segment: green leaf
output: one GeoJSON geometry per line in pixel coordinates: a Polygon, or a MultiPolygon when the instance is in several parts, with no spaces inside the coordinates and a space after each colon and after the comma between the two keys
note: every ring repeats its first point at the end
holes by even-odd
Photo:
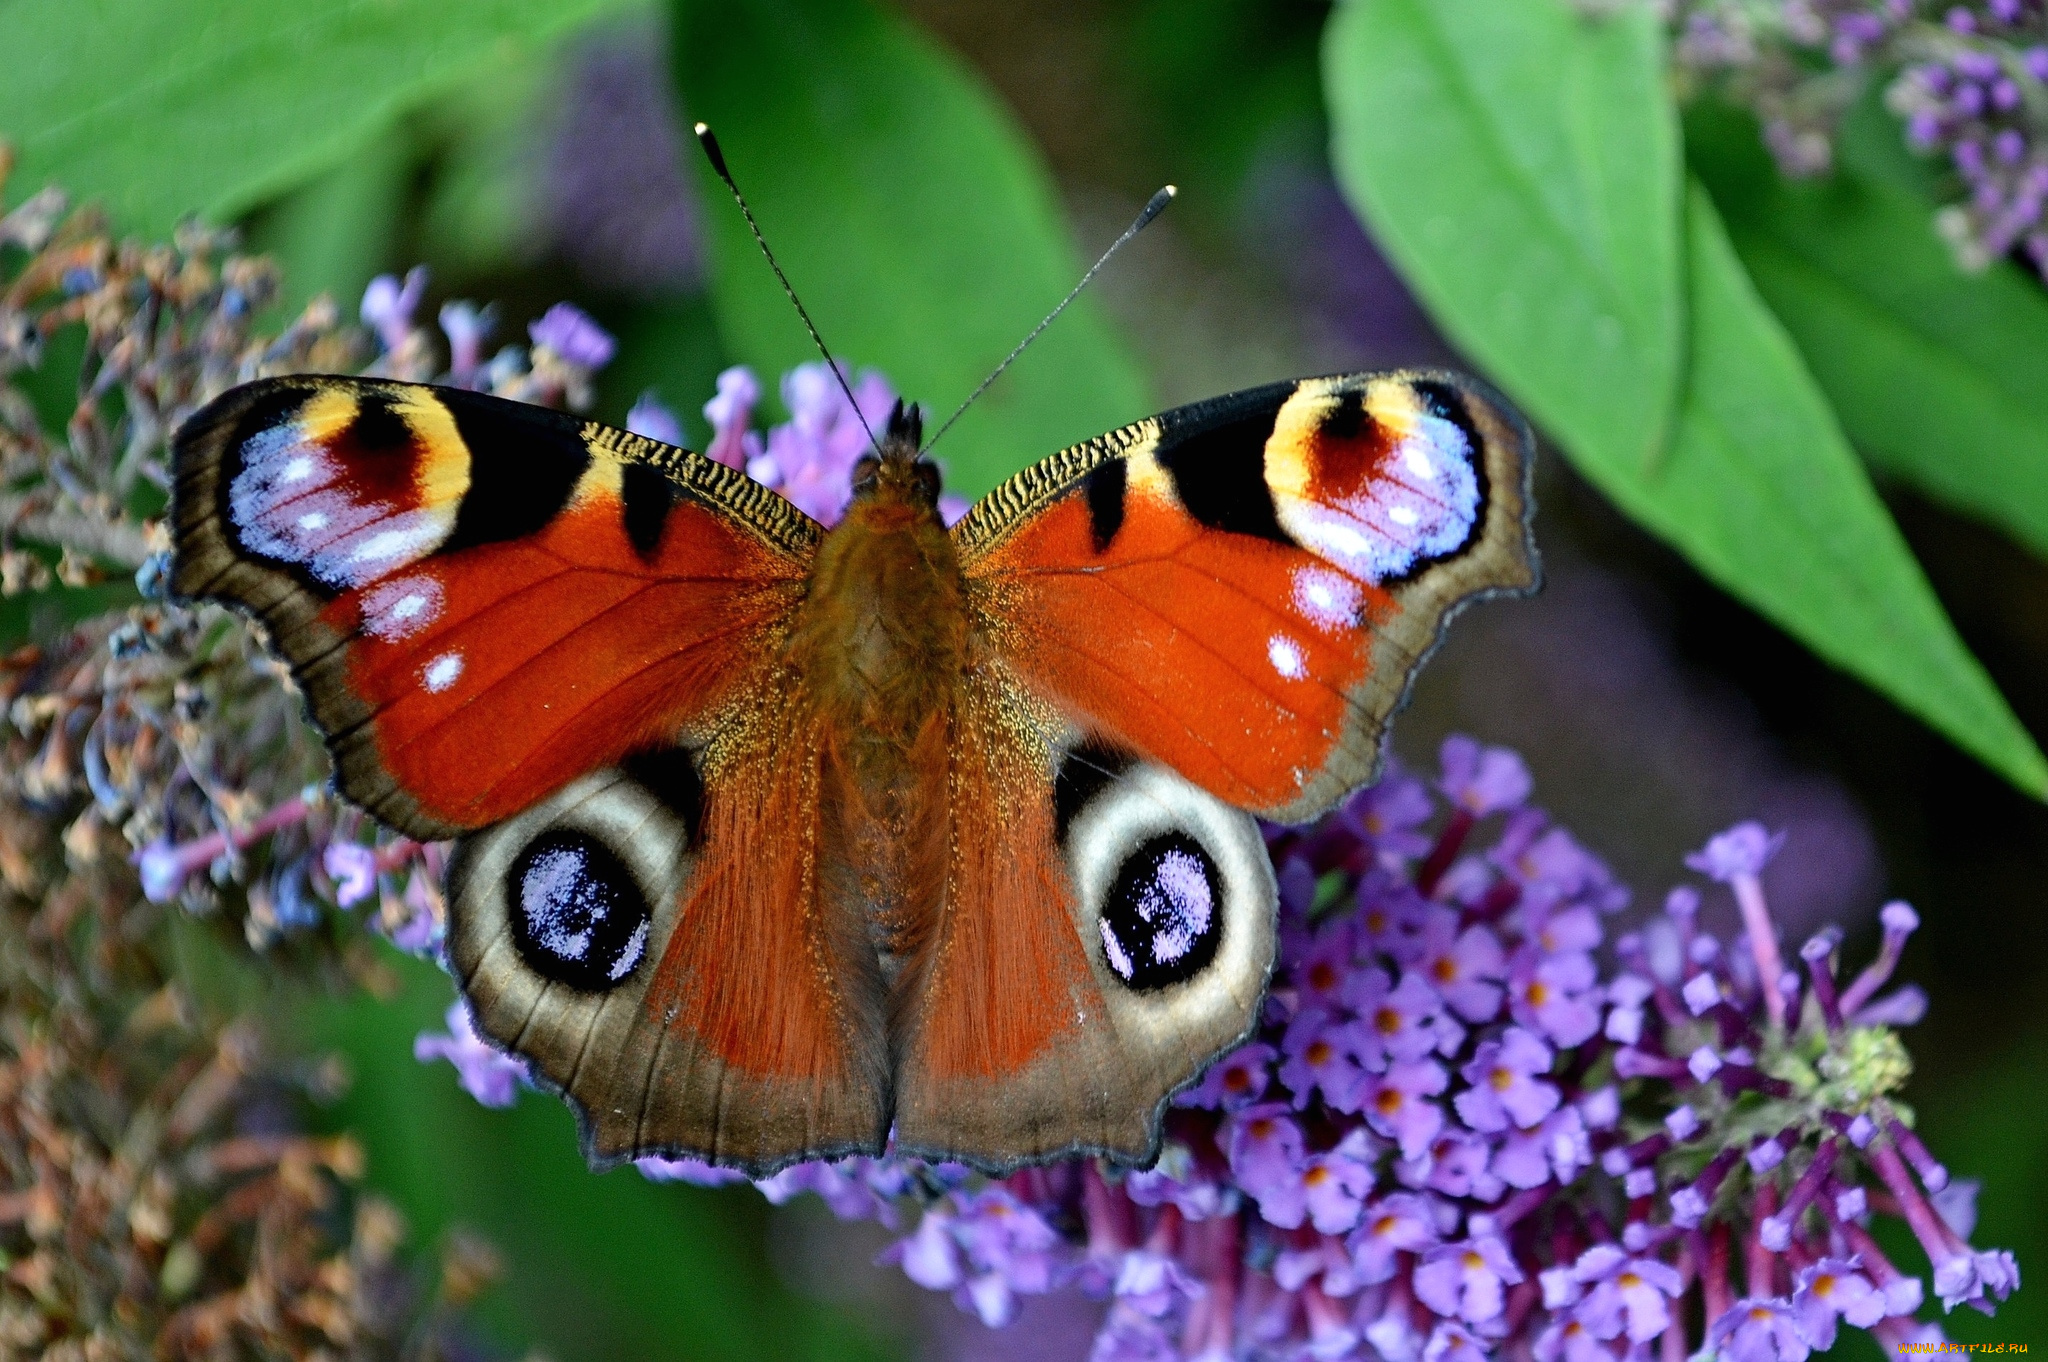
{"type": "Polygon", "coordinates": [[[1648,7],[1633,6],[1599,21],[1583,17],[1565,0],[1345,0],[1325,32],[1324,74],[1337,176],[1349,198],[1446,334],[1579,459],[1619,472],[1652,466],[1667,434],[1682,371],[1683,299],[1679,222],[1680,153],[1676,122],[1665,88],[1662,30],[1648,7]]]}
{"type": "MultiPolygon", "coordinates": [[[[892,12],[859,0],[681,0],[675,23],[678,81],[692,113],[709,121],[773,248],[836,357],[883,372],[904,396],[927,405],[928,422],[941,422],[1075,282],[1082,266],[1043,164],[1010,117],[960,63],[892,12]]],[[[968,413],[938,451],[952,489],[976,495],[1032,460],[1146,413],[1146,393],[1135,364],[1084,295],[968,413]]],[[[707,229],[714,306],[726,347],[767,381],[816,354],[725,190],[693,151],[707,229]]]]}
{"type": "Polygon", "coordinates": [[[7,77],[0,84],[0,134],[15,141],[21,157],[15,184],[27,189],[59,183],[77,198],[103,200],[120,230],[163,235],[187,212],[226,218],[335,166],[402,110],[469,74],[572,27],[616,0],[210,0],[208,4],[163,4],[155,0],[9,0],[0,6],[0,51],[9,54],[7,77]]]}
{"type": "Polygon", "coordinates": [[[409,139],[395,126],[374,135],[339,164],[260,212],[248,226],[246,241],[251,252],[272,255],[283,269],[283,289],[278,309],[286,319],[296,315],[316,294],[329,293],[349,317],[370,280],[389,265],[404,199],[415,164],[409,139]]]}
{"type": "Polygon", "coordinates": [[[2048,795],[2048,763],[1956,633],[1793,345],[1751,284],[1704,189],[1695,186],[1687,205],[1691,369],[1667,461],[1648,475],[1581,458],[1578,467],[1628,514],[1679,548],[1704,574],[1794,635],[1821,656],[1886,693],[2032,795],[2048,795]]]}
{"type": "MultiPolygon", "coordinates": [[[[1826,180],[1795,185],[1778,177],[1748,120],[1715,111],[1688,120],[1689,147],[1756,287],[1790,332],[1858,448],[1883,471],[1909,481],[1947,505],[2000,526],[2037,551],[2048,554],[2048,338],[2048,292],[2005,260],[1974,276],[1961,273],[1932,227],[1933,203],[1884,174],[1865,138],[1845,137],[1838,171],[1826,180]]],[[[1895,122],[1874,134],[1899,137],[1895,122]]]]}

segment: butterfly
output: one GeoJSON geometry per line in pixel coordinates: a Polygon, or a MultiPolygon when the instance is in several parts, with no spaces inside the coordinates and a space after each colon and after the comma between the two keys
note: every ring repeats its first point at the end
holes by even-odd
{"type": "Polygon", "coordinates": [[[404,835],[456,841],[447,878],[447,959],[480,1030],[575,1107],[593,1166],[658,1153],[752,1169],[885,1149],[996,1170],[1086,1151],[1140,1164],[1156,1156],[1166,1102],[1256,1024],[1275,955],[1277,892],[1258,819],[1305,822],[1376,776],[1385,727],[1452,614],[1474,598],[1534,589],[1528,426],[1487,387],[1449,372],[1404,371],[1283,382],[1180,408],[1068,448],[1010,478],[947,529],[917,409],[899,404],[862,464],[845,518],[828,531],[757,481],[701,455],[559,412],[458,389],[335,376],[272,377],[227,392],[182,426],[174,445],[174,591],[251,613],[290,667],[330,751],[340,793],[404,835]]]}

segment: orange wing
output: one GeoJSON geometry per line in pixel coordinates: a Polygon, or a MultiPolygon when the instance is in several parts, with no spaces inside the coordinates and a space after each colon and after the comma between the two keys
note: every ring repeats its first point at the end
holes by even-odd
{"type": "Polygon", "coordinates": [[[799,597],[818,527],[764,488],[708,459],[558,413],[459,390],[309,376],[240,387],[201,412],[180,433],[175,464],[176,591],[226,600],[256,613],[295,672],[332,750],[342,791],[389,824],[425,839],[499,822],[588,771],[703,728],[765,658],[799,597]]]}
{"type": "Polygon", "coordinates": [[[1166,764],[1228,803],[1283,822],[1309,820],[1376,774],[1382,730],[1450,614],[1478,596],[1533,590],[1538,570],[1528,527],[1532,436],[1517,414],[1477,383],[1450,373],[1415,371],[1282,383],[1179,409],[1073,448],[1017,476],[979,504],[954,530],[983,637],[1027,687],[1084,732],[1166,764]]]}

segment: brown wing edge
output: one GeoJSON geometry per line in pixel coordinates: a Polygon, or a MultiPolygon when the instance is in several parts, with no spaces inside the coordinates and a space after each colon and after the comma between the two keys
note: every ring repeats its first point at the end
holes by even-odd
{"type": "Polygon", "coordinates": [[[660,469],[688,496],[725,512],[770,547],[792,555],[808,554],[823,531],[773,490],[701,455],[556,411],[458,389],[338,375],[290,375],[257,380],[231,389],[188,418],[173,437],[170,520],[173,542],[172,599],[181,603],[214,600],[261,624],[301,689],[308,718],[324,737],[339,792],[387,825],[418,840],[443,840],[468,830],[430,815],[383,770],[368,726],[375,715],[346,685],[344,649],[349,639],[321,621],[318,614],[336,594],[300,571],[240,554],[227,539],[223,464],[243,440],[292,413],[309,395],[332,387],[459,394],[463,402],[503,403],[523,418],[551,425],[624,462],[646,462],[660,469]]]}
{"type": "Polygon", "coordinates": [[[1481,438],[1480,462],[1486,488],[1484,519],[1466,546],[1452,555],[1427,564],[1393,589],[1399,613],[1372,634],[1368,673],[1349,691],[1349,714],[1333,756],[1288,805],[1254,812],[1273,822],[1302,825],[1326,813],[1352,791],[1378,780],[1385,761],[1384,735],[1392,717],[1407,705],[1418,673],[1442,643],[1452,619],[1468,607],[1484,600],[1529,596],[1541,588],[1541,563],[1533,532],[1536,438],[1527,421],[1493,387],[1466,375],[1444,370],[1402,370],[1388,376],[1413,384],[1432,383],[1452,390],[1463,399],[1465,416],[1481,438]]]}

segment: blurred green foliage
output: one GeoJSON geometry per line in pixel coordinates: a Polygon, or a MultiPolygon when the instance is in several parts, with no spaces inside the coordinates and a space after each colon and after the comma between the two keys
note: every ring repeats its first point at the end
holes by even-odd
{"type": "MultiPolygon", "coordinates": [[[[1156,0],[1109,7],[1120,77],[1145,94],[1190,200],[1228,202],[1275,156],[1319,156],[1326,111],[1338,181],[1437,322],[1621,510],[1828,661],[1874,685],[2034,795],[2048,794],[2048,765],[1951,626],[1857,459],[2048,554],[2048,293],[2009,264],[1963,276],[1931,230],[1932,190],[1874,104],[1850,122],[1833,178],[1792,186],[1776,174],[1745,116],[1671,107],[1662,36],[1643,10],[1591,21],[1564,0],[1345,0],[1333,9],[1317,64],[1317,7],[1241,0],[1156,0]]],[[[372,275],[426,257],[452,286],[506,301],[508,323],[579,287],[557,264],[533,258],[534,163],[518,153],[556,89],[562,38],[598,14],[648,14],[611,0],[318,0],[297,6],[0,0],[0,52],[20,54],[0,88],[0,129],[23,153],[13,195],[53,182],[106,203],[121,230],[161,236],[187,210],[238,218],[287,265],[291,305],[328,290],[349,305],[372,275]]],[[[836,353],[882,371],[941,420],[1077,276],[1083,258],[1042,155],[977,73],[892,8],[863,0],[674,0],[667,55],[689,113],[713,122],[770,238],[836,353]]],[[[357,1082],[331,1118],[364,1134],[376,1183],[397,1196],[424,1236],[462,1221],[505,1247],[513,1275],[493,1322],[564,1361],[682,1356],[874,1357],[903,1344],[870,1322],[795,1298],[767,1268],[759,1200],[586,1174],[560,1104],[530,1095],[508,1113],[478,1109],[443,1068],[414,1065],[410,1036],[439,1022],[451,985],[408,963],[397,1001],[325,1008],[306,1019],[310,1037],[350,1054],[357,1082]]],[[[599,389],[599,413],[614,420],[651,387],[704,439],[697,409],[723,364],[745,360],[769,378],[813,354],[722,188],[692,156],[709,268],[701,291],[586,299],[622,344],[599,389]]],[[[975,493],[1057,446],[1146,413],[1147,377],[1087,297],[966,417],[941,450],[957,488],[975,493]]],[[[1991,1179],[1981,1241],[2011,1244],[2031,1271],[2044,1244],[2041,1129],[2029,1102],[2048,1044],[2039,1036],[1922,1110],[1930,1137],[1954,1166],[1991,1179]]],[[[120,597],[118,584],[0,606],[0,638],[120,597]]],[[[1949,1320],[1957,1337],[2022,1339],[2048,1312],[2024,1291],[1997,1321],[1949,1320]]]]}
{"type": "MultiPolygon", "coordinates": [[[[932,432],[1079,275],[1082,265],[1063,224],[1050,176],[1012,120],[961,65],[897,16],[862,0],[707,0],[677,6],[677,79],[694,112],[715,127],[730,165],[787,272],[802,283],[807,305],[833,351],[882,368],[906,398],[925,402],[932,432]]],[[[1042,455],[1148,413],[1142,378],[1090,299],[1084,296],[962,420],[941,451],[951,486],[972,497],[1042,455]]],[[[723,336],[734,357],[777,375],[814,354],[722,185],[701,162],[698,180],[711,247],[710,291],[723,336]]]]}
{"type": "Polygon", "coordinates": [[[284,6],[261,0],[219,0],[203,5],[165,5],[149,0],[99,0],[88,7],[59,0],[11,0],[0,8],[0,51],[12,55],[6,80],[0,83],[0,126],[17,145],[23,182],[60,183],[76,195],[104,200],[123,228],[161,236],[194,210],[230,217],[309,180],[348,156],[397,115],[468,74],[578,25],[604,9],[606,0],[441,0],[437,3],[379,3],[374,0],[304,0],[284,6]]]}

